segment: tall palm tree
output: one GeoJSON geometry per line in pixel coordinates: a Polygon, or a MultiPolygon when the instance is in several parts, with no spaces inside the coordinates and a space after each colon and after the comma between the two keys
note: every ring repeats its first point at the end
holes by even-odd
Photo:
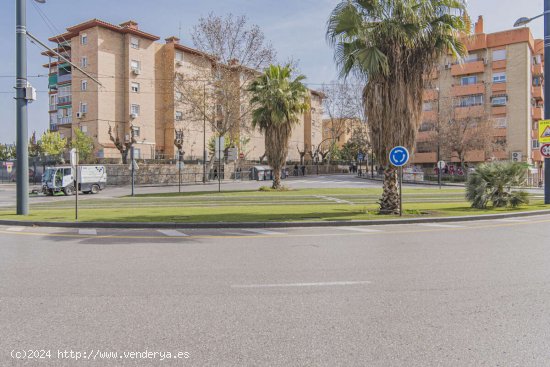
{"type": "Polygon", "coordinates": [[[399,213],[399,198],[396,169],[389,164],[388,154],[392,147],[401,145],[410,149],[414,148],[417,130],[422,118],[423,92],[426,86],[425,76],[432,72],[442,56],[446,54],[459,58],[466,54],[466,49],[459,37],[469,32],[465,18],[465,0],[342,0],[331,13],[327,27],[327,39],[335,50],[335,59],[342,78],[352,74],[367,80],[363,92],[363,100],[371,138],[376,156],[384,168],[384,189],[380,204],[380,212],[384,214],[399,213]]]}
{"type": "Polygon", "coordinates": [[[299,120],[299,115],[308,109],[307,96],[307,89],[302,82],[305,78],[302,74],[291,80],[292,70],[290,66],[270,65],[265,72],[253,81],[248,89],[252,94],[251,103],[254,107],[252,114],[252,127],[258,127],[265,137],[266,156],[274,171],[273,186],[274,190],[280,188],[281,170],[285,163],[288,153],[288,146],[293,127],[299,120]]]}

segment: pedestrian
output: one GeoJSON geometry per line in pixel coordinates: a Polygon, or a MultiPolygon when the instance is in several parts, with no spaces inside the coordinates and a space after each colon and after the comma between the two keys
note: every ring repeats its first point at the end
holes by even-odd
{"type": "Polygon", "coordinates": [[[306,176],[305,175],[306,168],[305,165],[302,165],[301,169],[302,173],[302,176],[306,176]]]}
{"type": "Polygon", "coordinates": [[[214,179],[215,181],[218,177],[218,172],[216,167],[214,170],[214,179]]]}
{"type": "Polygon", "coordinates": [[[295,164],[294,169],[294,173],[293,171],[294,176],[298,176],[299,174],[299,169],[297,164],[295,164]]]}

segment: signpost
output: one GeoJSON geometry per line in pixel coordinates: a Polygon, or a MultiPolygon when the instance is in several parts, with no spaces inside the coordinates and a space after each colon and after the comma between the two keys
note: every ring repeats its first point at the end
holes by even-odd
{"type": "MultiPolygon", "coordinates": [[[[545,204],[550,204],[550,155],[548,156],[544,155],[543,150],[546,145],[550,144],[550,120],[539,120],[539,126],[538,139],[540,144],[542,144],[541,151],[544,157],[544,171],[545,193],[545,204]]],[[[549,117],[547,113],[550,103],[546,103],[545,106],[545,116],[549,117]]],[[[545,86],[545,92],[550,87],[545,86]]],[[[546,147],[545,151],[548,149],[546,147]]]]}
{"type": "Polygon", "coordinates": [[[362,152],[359,152],[357,158],[359,165],[359,176],[362,176],[362,163],[364,159],[364,156],[362,152]]]}
{"type": "Polygon", "coordinates": [[[399,186],[400,216],[402,216],[402,196],[403,174],[403,166],[407,164],[410,158],[409,151],[405,147],[399,146],[395,146],[390,152],[389,157],[390,163],[394,166],[399,168],[399,186]]]}
{"type": "Polygon", "coordinates": [[[72,148],[70,152],[70,163],[72,168],[75,175],[75,221],[79,220],[78,219],[78,194],[79,190],[78,183],[79,182],[78,175],[78,153],[76,149],[77,148],[72,148]]]}
{"type": "Polygon", "coordinates": [[[437,163],[438,173],[438,182],[440,190],[442,186],[441,178],[441,174],[442,170],[446,167],[446,163],[444,161],[440,161],[437,163]]]}
{"type": "Polygon", "coordinates": [[[132,146],[130,151],[131,157],[130,169],[131,171],[131,197],[135,196],[135,171],[139,169],[134,157],[134,147],[132,146]]]}

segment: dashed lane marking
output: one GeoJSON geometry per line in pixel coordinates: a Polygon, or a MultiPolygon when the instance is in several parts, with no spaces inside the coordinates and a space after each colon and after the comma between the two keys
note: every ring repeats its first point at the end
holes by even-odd
{"type": "Polygon", "coordinates": [[[372,229],[368,228],[356,227],[338,227],[338,229],[342,229],[342,230],[367,233],[381,232],[380,230],[372,229]]]}
{"type": "Polygon", "coordinates": [[[171,237],[187,237],[188,235],[179,231],[175,230],[158,230],[158,231],[166,236],[171,237]]]}
{"type": "Polygon", "coordinates": [[[371,284],[371,281],[336,281],[334,282],[329,282],[307,283],[299,283],[277,284],[260,284],[238,285],[231,285],[231,288],[273,288],[296,287],[311,287],[334,286],[341,286],[360,285],[371,284]]]}
{"type": "Polygon", "coordinates": [[[95,229],[79,229],[78,233],[80,234],[78,235],[83,235],[96,236],[97,234],[97,230],[95,229]]]}
{"type": "Polygon", "coordinates": [[[259,229],[244,229],[244,231],[258,234],[265,235],[283,235],[284,233],[267,230],[259,229]]]}
{"type": "Polygon", "coordinates": [[[423,223],[418,225],[428,227],[447,228],[464,228],[464,226],[458,225],[447,224],[431,223],[423,223]]]}
{"type": "Polygon", "coordinates": [[[11,227],[6,229],[7,231],[16,232],[21,232],[23,231],[25,227],[11,227]]]}

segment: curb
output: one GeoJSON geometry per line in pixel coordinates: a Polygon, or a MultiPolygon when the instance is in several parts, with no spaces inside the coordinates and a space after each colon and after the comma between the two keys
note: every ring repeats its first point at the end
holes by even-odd
{"type": "Polygon", "coordinates": [[[310,222],[312,221],[292,222],[238,222],[234,223],[228,222],[196,223],[154,222],[58,222],[32,221],[0,220],[0,225],[36,227],[71,228],[95,228],[118,229],[209,229],[248,228],[291,228],[357,226],[392,225],[399,224],[441,223],[450,222],[462,222],[538,216],[543,215],[550,215],[550,210],[511,213],[478,215],[474,216],[450,217],[420,218],[373,220],[338,221],[310,222]]]}

